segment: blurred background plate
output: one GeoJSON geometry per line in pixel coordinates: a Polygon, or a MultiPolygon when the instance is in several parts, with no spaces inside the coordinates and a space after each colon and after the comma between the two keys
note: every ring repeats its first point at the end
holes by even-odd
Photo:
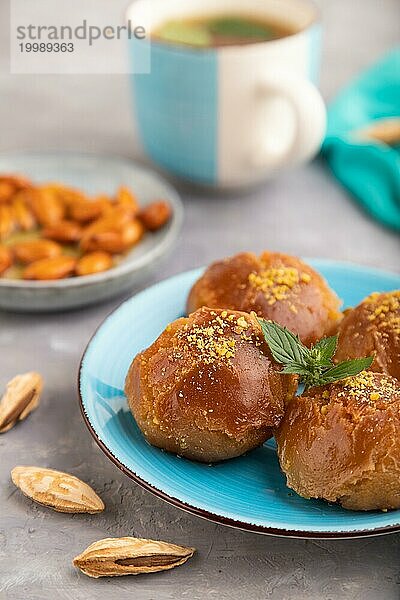
{"type": "Polygon", "coordinates": [[[0,278],[0,308],[15,311],[37,312],[42,311],[55,311],[80,307],[105,300],[123,293],[140,283],[167,253],[171,248],[177,237],[183,221],[183,207],[177,192],[172,186],[154,172],[136,163],[122,158],[99,155],[57,152],[53,153],[9,153],[0,156],[0,173],[20,173],[29,177],[35,182],[57,182],[82,189],[89,194],[114,194],[120,185],[127,185],[133,192],[142,206],[159,199],[167,200],[172,206],[173,216],[165,226],[156,232],[146,235],[123,259],[119,264],[108,271],[93,275],[53,281],[25,281],[0,278]]]}
{"type": "MultiPolygon", "coordinates": [[[[153,342],[169,322],[184,314],[187,294],[194,281],[199,277],[201,270],[193,270],[169,279],[149,288],[125,302],[102,323],[89,344],[82,360],[79,385],[82,414],[95,440],[110,459],[125,473],[145,488],[181,509],[217,522],[256,532],[295,537],[354,537],[400,530],[400,511],[378,512],[352,512],[322,501],[303,499],[286,487],[284,475],[280,471],[273,441],[241,457],[211,466],[190,461],[162,451],[149,445],[141,434],[129,410],[123,391],[125,377],[133,357],[153,342]]],[[[358,303],[372,291],[385,291],[400,288],[400,276],[352,264],[321,260],[309,260],[311,264],[322,273],[343,300],[345,308],[358,303]]]]}

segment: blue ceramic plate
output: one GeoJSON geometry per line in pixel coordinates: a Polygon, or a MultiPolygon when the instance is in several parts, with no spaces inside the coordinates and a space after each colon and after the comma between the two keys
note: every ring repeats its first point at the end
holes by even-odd
{"type": "MultiPolygon", "coordinates": [[[[280,471],[273,441],[241,457],[210,466],[193,462],[162,451],[149,445],[142,436],[130,412],[123,393],[124,381],[128,368],[134,356],[153,342],[169,322],[184,314],[186,297],[194,281],[199,277],[201,270],[195,270],[173,277],[145,290],[124,303],[104,321],[90,342],[82,360],[80,375],[80,393],[82,413],[90,431],[107,456],[125,473],[141,485],[170,503],[194,514],[225,524],[262,533],[299,537],[351,537],[400,530],[400,511],[367,513],[346,511],[337,506],[320,501],[302,499],[286,487],[284,475],[280,471]]],[[[350,264],[318,260],[311,260],[311,264],[320,271],[344,301],[345,306],[352,306],[373,291],[385,291],[400,288],[400,276],[350,264]]]]}

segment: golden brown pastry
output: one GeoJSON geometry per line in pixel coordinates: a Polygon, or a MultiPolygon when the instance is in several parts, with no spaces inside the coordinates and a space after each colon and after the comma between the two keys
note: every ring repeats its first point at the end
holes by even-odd
{"type": "Polygon", "coordinates": [[[302,342],[308,346],[327,335],[336,332],[337,326],[342,316],[339,311],[340,301],[321,276],[313,269],[298,258],[278,253],[265,252],[259,257],[251,253],[244,253],[213,263],[193,286],[190,292],[187,303],[187,313],[191,312],[202,306],[226,308],[248,312],[255,311],[258,316],[277,322],[299,335],[302,342]]]}
{"type": "Polygon", "coordinates": [[[285,403],[294,395],[297,385],[297,377],[280,373],[280,367],[273,361],[256,317],[241,312],[203,308],[187,317],[172,322],[150,347],[136,356],[127,375],[125,389],[130,408],[141,430],[151,444],[186,457],[205,462],[212,462],[235,457],[258,446],[271,437],[271,429],[279,424],[283,416],[285,403]]]}
{"type": "Polygon", "coordinates": [[[294,397],[289,404],[284,418],[276,434],[280,464],[286,476],[288,486],[305,498],[320,498],[339,503],[345,508],[355,510],[392,509],[400,507],[400,382],[392,377],[364,370],[358,375],[333,384],[311,389],[305,395],[294,397]]]}
{"type": "Polygon", "coordinates": [[[373,293],[354,309],[347,311],[339,329],[339,339],[335,360],[340,361],[375,354],[375,358],[370,370],[388,374],[400,380],[400,290],[383,293],[373,293]]]}

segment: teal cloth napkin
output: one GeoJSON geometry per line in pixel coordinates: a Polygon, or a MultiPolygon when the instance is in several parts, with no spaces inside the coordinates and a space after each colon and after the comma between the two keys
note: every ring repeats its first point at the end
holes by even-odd
{"type": "Polygon", "coordinates": [[[334,174],[368,212],[385,225],[400,231],[400,146],[391,147],[379,142],[358,140],[351,132],[365,127],[375,120],[390,117],[400,117],[400,47],[386,55],[383,59],[363,73],[336,97],[328,110],[328,123],[327,132],[322,151],[334,174]]]}

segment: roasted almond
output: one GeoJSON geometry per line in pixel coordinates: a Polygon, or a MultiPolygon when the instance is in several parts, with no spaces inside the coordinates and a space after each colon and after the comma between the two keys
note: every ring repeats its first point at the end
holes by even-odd
{"type": "Polygon", "coordinates": [[[24,199],[24,192],[18,192],[14,197],[12,201],[12,205],[14,213],[15,220],[19,228],[25,231],[29,231],[35,227],[35,219],[32,212],[28,207],[24,199]]]}
{"type": "Polygon", "coordinates": [[[120,186],[117,192],[115,201],[114,205],[119,208],[126,211],[132,218],[136,216],[139,210],[139,205],[137,200],[128,187],[124,186],[120,186]]]}
{"type": "Polygon", "coordinates": [[[82,246],[85,250],[96,251],[104,251],[112,254],[116,254],[124,252],[140,241],[144,233],[143,225],[137,219],[126,223],[120,226],[106,230],[94,232],[91,236],[82,237],[82,246]]]}
{"type": "Polygon", "coordinates": [[[34,190],[30,190],[29,199],[31,208],[33,211],[37,221],[44,227],[50,226],[64,219],[65,208],[57,193],[50,189],[40,188],[34,190]]]}
{"type": "Polygon", "coordinates": [[[56,182],[52,182],[38,185],[18,175],[0,175],[0,247],[3,240],[10,246],[10,251],[0,249],[0,276],[15,260],[16,268],[9,272],[10,277],[41,280],[60,279],[74,274],[85,275],[104,271],[113,266],[113,258],[109,255],[124,253],[140,241],[145,231],[143,223],[147,220],[148,228],[157,229],[166,217],[161,215],[159,204],[156,219],[144,211],[142,221],[137,218],[140,207],[136,197],[126,185],[121,185],[114,196],[102,195],[91,198],[81,191],[56,182]],[[15,231],[31,231],[31,235],[24,237],[28,241],[7,240],[15,231]],[[64,243],[75,247],[68,248],[63,255],[64,243]],[[22,273],[19,263],[29,266],[22,273]],[[80,260],[72,257],[89,253],[80,260]]]}
{"type": "Polygon", "coordinates": [[[43,237],[60,242],[66,243],[70,243],[77,242],[81,239],[82,233],[82,227],[74,221],[64,220],[43,229],[42,233],[43,237]]]}
{"type": "Polygon", "coordinates": [[[14,244],[12,248],[15,258],[21,263],[28,264],[47,258],[53,258],[61,255],[62,251],[62,247],[53,241],[40,239],[34,239],[36,240],[31,240],[14,244]]]}
{"type": "Polygon", "coordinates": [[[80,276],[88,275],[97,273],[105,271],[109,269],[113,266],[113,261],[112,256],[108,253],[100,251],[89,253],[82,257],[78,262],[76,266],[76,274],[80,276]]]}
{"type": "Polygon", "coordinates": [[[7,204],[0,204],[0,240],[6,239],[15,229],[16,224],[13,210],[11,206],[7,204]]]}
{"type": "Polygon", "coordinates": [[[122,244],[121,248],[118,252],[123,252],[129,249],[140,241],[144,234],[144,229],[142,223],[136,219],[126,224],[123,228],[121,232],[122,236],[122,244]]]}
{"type": "Polygon", "coordinates": [[[66,256],[58,256],[58,257],[43,259],[32,263],[23,271],[23,278],[29,280],[54,280],[66,278],[73,273],[77,262],[75,258],[66,256]]]}
{"type": "Polygon", "coordinates": [[[0,179],[0,204],[5,203],[9,203],[11,200],[15,192],[15,190],[14,186],[10,183],[6,181],[1,181],[0,179]]]}
{"type": "Polygon", "coordinates": [[[164,201],[158,201],[152,203],[145,207],[139,212],[138,217],[147,230],[154,231],[162,227],[171,217],[172,212],[171,207],[168,202],[164,201]]]}
{"type": "Polygon", "coordinates": [[[0,275],[3,273],[11,266],[12,262],[12,255],[8,247],[3,245],[0,245],[0,275]]]}
{"type": "Polygon", "coordinates": [[[22,420],[28,416],[38,406],[43,387],[43,380],[40,374],[35,372],[30,372],[15,376],[7,385],[6,391],[0,401],[0,434],[10,429],[18,420],[22,420]]]}
{"type": "Polygon", "coordinates": [[[85,235],[90,235],[95,232],[104,231],[115,230],[121,227],[132,219],[130,217],[124,210],[121,210],[112,204],[102,216],[86,226],[85,235]]]}
{"type": "Polygon", "coordinates": [[[31,182],[27,179],[23,177],[16,175],[9,175],[0,175],[0,203],[7,203],[11,201],[15,193],[23,189],[25,189],[31,186],[31,182]]]}
{"type": "Polygon", "coordinates": [[[101,197],[92,201],[74,202],[69,206],[69,214],[72,219],[84,223],[88,222],[99,218],[111,205],[110,200],[106,197],[101,197]]]}
{"type": "Polygon", "coordinates": [[[69,207],[72,203],[79,202],[86,202],[87,198],[85,194],[78,190],[56,182],[51,182],[41,186],[40,185],[40,189],[46,193],[50,193],[58,199],[67,211],[69,207]]]}
{"type": "Polygon", "coordinates": [[[194,548],[180,546],[166,542],[130,537],[122,537],[120,538],[106,538],[93,543],[82,553],[73,560],[73,564],[88,576],[96,578],[106,576],[138,575],[144,573],[152,573],[171,569],[186,562],[195,552],[194,548]]]}
{"type": "Polygon", "coordinates": [[[33,500],[58,512],[73,513],[89,513],[93,514],[103,511],[105,507],[103,502],[90,486],[74,476],[66,473],[46,468],[31,466],[17,466],[11,472],[11,477],[14,484],[27,496],[33,500]]]}
{"type": "Polygon", "coordinates": [[[24,176],[16,174],[0,174],[0,183],[7,183],[11,185],[14,189],[16,191],[32,187],[32,183],[29,179],[24,176]]]}
{"type": "Polygon", "coordinates": [[[88,201],[86,195],[82,192],[78,190],[64,186],[58,185],[58,193],[64,204],[68,207],[75,203],[88,201]]]}
{"type": "Polygon", "coordinates": [[[118,211],[114,209],[107,211],[106,215],[89,224],[84,231],[80,244],[83,251],[92,250],[96,250],[96,248],[90,248],[91,241],[94,236],[99,233],[114,231],[119,231],[123,225],[129,222],[130,218],[124,211],[118,211]]]}

